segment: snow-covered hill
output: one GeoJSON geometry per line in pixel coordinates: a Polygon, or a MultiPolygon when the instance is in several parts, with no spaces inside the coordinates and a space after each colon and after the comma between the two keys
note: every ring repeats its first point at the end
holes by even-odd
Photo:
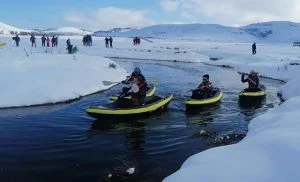
{"type": "Polygon", "coordinates": [[[136,28],[131,28],[127,27],[129,28],[115,28],[108,30],[102,30],[94,32],[94,35],[97,36],[111,36],[113,34],[117,35],[118,33],[122,33],[134,30],[136,30],[136,28]]]}
{"type": "Polygon", "coordinates": [[[144,37],[167,38],[192,39],[207,41],[228,42],[271,42],[287,42],[300,41],[300,24],[291,22],[279,21],[270,22],[260,23],[253,24],[242,27],[231,27],[219,25],[211,24],[174,24],[156,25],[139,29],[135,29],[124,32],[107,32],[104,34],[94,33],[95,36],[103,35],[108,36],[133,37],[137,36],[144,37]]]}
{"type": "Polygon", "coordinates": [[[31,30],[24,29],[18,28],[17,28],[13,26],[8,25],[2,22],[0,22],[0,34],[4,34],[8,35],[12,33],[10,32],[25,33],[30,33],[33,31],[31,30]]]}
{"type": "Polygon", "coordinates": [[[139,29],[129,31],[125,32],[119,32],[111,33],[112,36],[128,36],[132,37],[137,36],[144,37],[167,38],[172,38],[174,37],[182,39],[198,39],[208,41],[219,41],[223,42],[240,41],[251,41],[255,40],[255,37],[240,29],[239,28],[222,26],[213,24],[167,24],[163,25],[156,25],[139,29]]]}
{"type": "Polygon", "coordinates": [[[74,27],[60,27],[62,28],[52,29],[48,29],[41,32],[48,34],[63,35],[81,35],[92,34],[91,32],[84,30],[74,27]]]}
{"type": "MultiPolygon", "coordinates": [[[[66,35],[81,35],[92,34],[96,36],[130,37],[143,37],[166,38],[189,39],[195,39],[201,41],[224,42],[289,42],[300,41],[300,24],[286,21],[274,21],[270,22],[256,23],[241,27],[232,27],[213,24],[165,24],[157,25],[141,28],[116,28],[105,31],[98,31],[94,33],[81,29],[73,27],[65,27],[45,30],[36,32],[40,34],[47,33],[45,34],[66,35]]],[[[20,29],[0,22],[0,34],[9,34],[12,32],[26,32],[27,34],[33,31],[33,30],[20,29]]]]}
{"type": "Polygon", "coordinates": [[[298,23],[283,21],[277,21],[275,22],[268,22],[252,24],[248,25],[244,27],[241,27],[242,30],[256,37],[261,40],[269,42],[287,42],[300,41],[300,24],[298,23]]]}

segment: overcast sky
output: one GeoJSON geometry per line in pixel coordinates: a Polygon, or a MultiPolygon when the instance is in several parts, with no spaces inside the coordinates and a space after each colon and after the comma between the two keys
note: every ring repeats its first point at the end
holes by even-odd
{"type": "Polygon", "coordinates": [[[206,23],[219,24],[231,26],[239,26],[257,22],[270,21],[289,21],[300,22],[300,0],[53,0],[44,2],[41,0],[0,0],[1,4],[0,9],[0,21],[20,28],[37,28],[41,29],[68,26],[75,26],[81,28],[92,30],[103,30],[118,27],[140,27],[165,23],[206,23]]]}

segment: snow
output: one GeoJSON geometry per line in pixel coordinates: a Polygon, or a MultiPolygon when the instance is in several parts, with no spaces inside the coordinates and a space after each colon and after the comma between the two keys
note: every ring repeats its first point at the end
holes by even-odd
{"type": "Polygon", "coordinates": [[[29,32],[29,33],[33,31],[31,30],[29,30],[17,28],[6,24],[2,22],[0,22],[0,34],[10,34],[11,31],[20,33],[21,32],[29,32]]]}
{"type": "Polygon", "coordinates": [[[55,34],[62,35],[60,34],[67,35],[83,35],[92,34],[91,32],[79,29],[75,27],[61,27],[61,28],[46,30],[43,31],[43,33],[50,34],[48,33],[55,34]]]}
{"type": "Polygon", "coordinates": [[[231,27],[213,24],[168,24],[156,25],[139,29],[133,29],[129,31],[124,32],[104,31],[99,31],[95,33],[95,35],[106,36],[133,37],[137,36],[144,37],[160,38],[183,39],[197,40],[209,42],[221,42],[225,43],[232,42],[248,42],[271,43],[291,43],[295,41],[300,41],[300,24],[292,22],[284,21],[274,21],[272,22],[267,22],[252,24],[242,27],[231,27]]]}
{"type": "MultiPolygon", "coordinates": [[[[102,81],[120,82],[126,78],[127,72],[119,66],[115,69],[109,67],[110,63],[115,63],[109,59],[98,56],[82,55],[68,55],[65,51],[60,53],[51,53],[52,48],[29,48],[29,42],[28,37],[21,37],[21,47],[17,48],[13,44],[9,44],[1,49],[0,50],[0,82],[2,86],[0,94],[0,108],[24,106],[36,105],[61,102],[79,98],[102,90],[107,89],[116,84],[104,85],[102,81]],[[28,58],[25,53],[25,49],[29,55],[28,58]]],[[[0,40],[5,39],[3,36],[0,40]]]]}
{"type": "Polygon", "coordinates": [[[164,182],[199,181],[245,181],[270,181],[274,182],[289,181],[299,181],[300,175],[297,170],[300,166],[300,160],[298,157],[300,150],[300,136],[299,132],[300,124],[297,118],[300,117],[299,106],[300,108],[300,97],[296,97],[287,101],[277,108],[273,109],[262,115],[252,120],[248,127],[249,131],[246,137],[238,144],[214,148],[192,156],[184,162],[180,170],[165,179],[164,182]]]}
{"type": "MultiPolygon", "coordinates": [[[[103,37],[93,37],[93,47],[85,47],[81,45],[82,36],[59,36],[59,48],[50,48],[46,49],[40,47],[40,37],[37,37],[38,48],[29,48],[30,43],[27,37],[21,37],[21,48],[15,48],[10,37],[0,37],[0,42],[5,42],[9,44],[0,50],[0,83],[5,86],[0,94],[6,94],[0,97],[2,106],[26,105],[58,101],[70,99],[108,88],[101,84],[101,80],[118,81],[125,79],[126,71],[119,67],[115,70],[107,67],[111,60],[103,58],[117,57],[131,59],[147,59],[147,61],[168,61],[195,62],[213,65],[227,65],[239,72],[248,72],[253,69],[259,72],[259,75],[285,81],[285,85],[279,88],[279,92],[286,101],[277,108],[272,109],[251,121],[248,127],[249,131],[244,139],[238,144],[214,148],[194,155],[187,159],[179,170],[164,180],[165,181],[260,181],[299,181],[300,175],[297,171],[300,163],[298,157],[300,146],[300,136],[299,132],[300,126],[298,121],[300,104],[299,63],[300,65],[299,47],[293,47],[291,42],[287,43],[269,41],[257,43],[257,55],[251,55],[251,46],[253,39],[247,42],[224,41],[232,38],[231,34],[224,34],[218,31],[221,41],[194,39],[188,37],[180,38],[181,32],[167,28],[170,36],[155,38],[141,39],[141,45],[137,46],[132,45],[132,38],[114,37],[113,48],[105,48],[103,37]],[[71,38],[71,43],[80,49],[74,60],[72,55],[66,55],[65,42],[66,38],[71,38]],[[25,57],[24,46],[29,53],[29,57],[25,57]],[[224,40],[222,35],[230,36],[224,40]]],[[[210,26],[219,27],[214,25],[210,26]]]]}

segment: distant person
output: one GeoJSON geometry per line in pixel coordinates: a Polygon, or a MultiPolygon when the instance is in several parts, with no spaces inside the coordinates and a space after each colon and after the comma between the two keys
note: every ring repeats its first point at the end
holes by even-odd
{"type": "Polygon", "coordinates": [[[110,48],[114,47],[111,45],[113,45],[113,41],[112,37],[109,38],[110,48]]]}
{"type": "Polygon", "coordinates": [[[109,40],[106,36],[105,41],[105,45],[107,49],[109,46],[109,40]]]}
{"type": "Polygon", "coordinates": [[[58,45],[58,36],[56,36],[55,39],[55,47],[59,46],[58,45]]]}
{"type": "Polygon", "coordinates": [[[46,42],[46,38],[44,34],[41,38],[42,42],[42,47],[45,47],[46,42]]]}
{"type": "Polygon", "coordinates": [[[16,36],[12,38],[15,42],[17,48],[18,47],[19,47],[20,38],[17,33],[16,36]]]}
{"type": "Polygon", "coordinates": [[[252,46],[252,54],[255,55],[256,53],[256,43],[253,43],[252,46]]]}
{"type": "Polygon", "coordinates": [[[31,44],[32,42],[32,47],[35,46],[36,48],[36,38],[33,33],[30,38],[31,44]]]}
{"type": "Polygon", "coordinates": [[[67,39],[66,44],[67,44],[67,48],[66,49],[68,50],[68,54],[72,54],[73,45],[71,45],[70,39],[67,39]]]}
{"type": "Polygon", "coordinates": [[[92,46],[92,37],[93,36],[89,35],[88,34],[89,46],[92,46]]]}
{"type": "Polygon", "coordinates": [[[208,98],[213,94],[212,90],[213,91],[212,83],[209,80],[209,76],[210,75],[206,74],[202,77],[203,79],[201,83],[197,88],[198,89],[193,90],[192,93],[192,97],[190,98],[195,99],[203,99],[208,98]]]}
{"type": "Polygon", "coordinates": [[[56,40],[54,36],[53,36],[51,40],[52,46],[53,48],[55,46],[55,42],[56,40]]]}
{"type": "Polygon", "coordinates": [[[244,79],[246,78],[244,78],[245,74],[242,74],[241,80],[243,83],[248,82],[248,88],[244,90],[248,92],[254,92],[262,90],[259,87],[259,82],[258,73],[253,70],[252,70],[249,75],[248,78],[244,79]]]}
{"type": "Polygon", "coordinates": [[[47,45],[48,48],[50,45],[50,39],[48,35],[46,39],[47,45]]]}

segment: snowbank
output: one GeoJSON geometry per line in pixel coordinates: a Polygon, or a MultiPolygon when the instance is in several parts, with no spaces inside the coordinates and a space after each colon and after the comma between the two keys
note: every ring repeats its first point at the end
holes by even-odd
{"type": "Polygon", "coordinates": [[[280,182],[285,181],[294,182],[299,181],[300,177],[298,170],[300,166],[299,151],[300,153],[300,135],[299,131],[300,125],[299,120],[300,114],[299,110],[300,106],[300,97],[295,97],[284,103],[278,108],[271,110],[264,114],[252,120],[248,127],[249,131],[246,137],[238,144],[214,148],[205,151],[192,156],[184,162],[180,170],[165,179],[164,182],[201,181],[213,181],[248,182],[259,181],[264,182],[268,181],[273,182],[280,182]]]}
{"type": "Polygon", "coordinates": [[[118,82],[126,78],[127,72],[119,66],[115,69],[109,67],[109,64],[114,62],[108,59],[98,56],[98,57],[86,55],[76,55],[41,53],[31,53],[30,49],[27,49],[28,58],[22,46],[18,48],[8,45],[0,50],[0,83],[2,87],[0,94],[0,108],[35,105],[60,102],[74,99],[106,89],[114,85],[104,85],[102,81],[118,82]]]}

